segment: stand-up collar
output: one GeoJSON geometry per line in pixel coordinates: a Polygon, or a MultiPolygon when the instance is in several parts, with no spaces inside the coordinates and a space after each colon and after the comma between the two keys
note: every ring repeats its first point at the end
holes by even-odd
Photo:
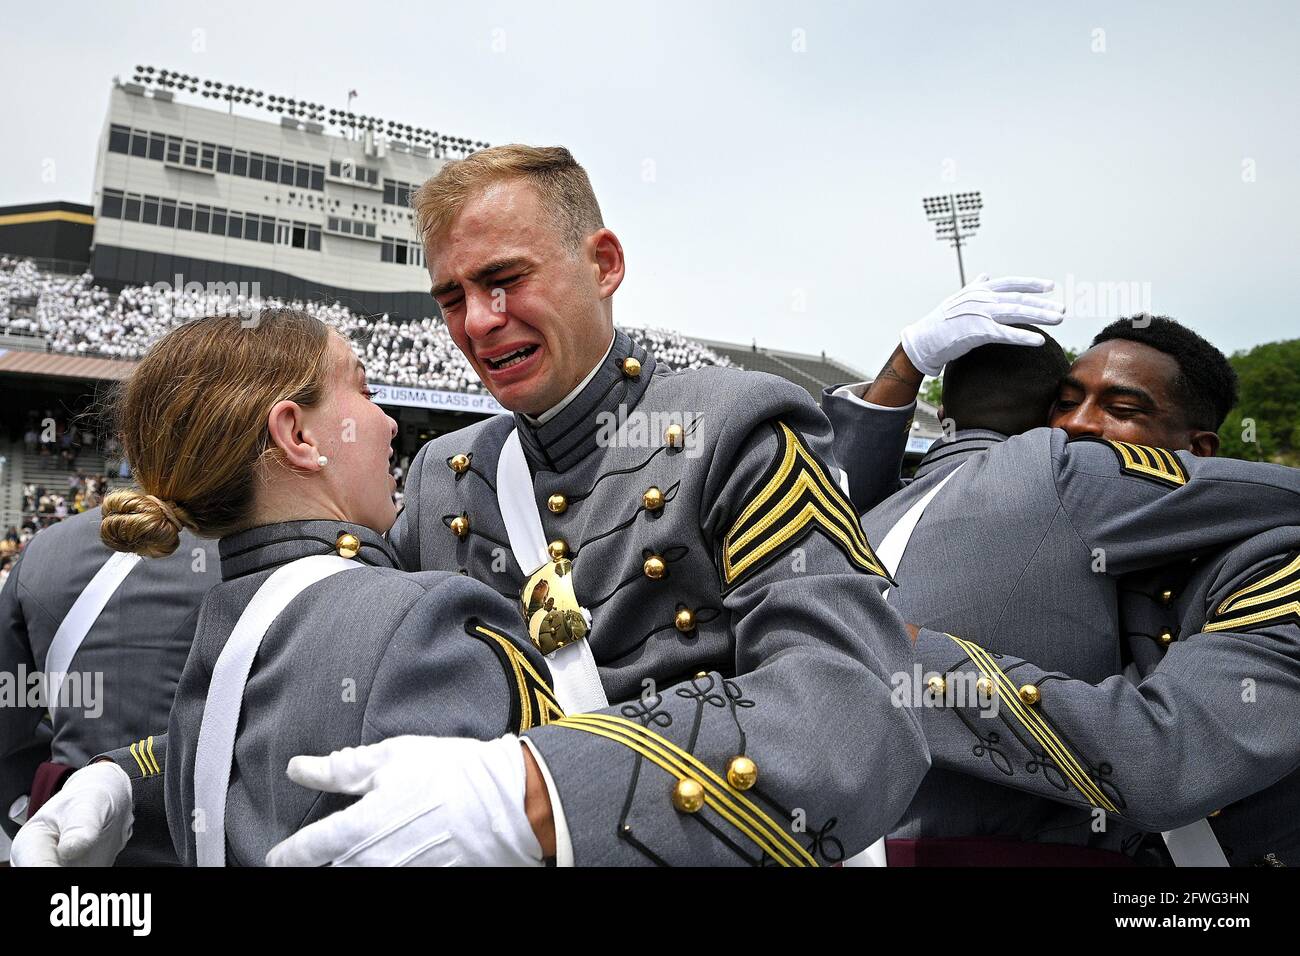
{"type": "Polygon", "coordinates": [[[963,461],[970,455],[1007,440],[1007,436],[992,430],[984,429],[959,429],[952,440],[938,439],[922,459],[913,476],[918,479],[934,471],[945,469],[963,461]]]}
{"type": "Polygon", "coordinates": [[[285,522],[256,527],[224,537],[218,543],[223,581],[278,567],[302,557],[340,553],[340,536],[352,535],[361,543],[354,559],[370,566],[402,568],[400,560],[388,541],[370,528],[344,521],[320,519],[285,522]]]}
{"type": "Polygon", "coordinates": [[[654,357],[622,331],[618,331],[608,354],[586,386],[557,415],[541,425],[531,424],[524,415],[516,413],[514,417],[524,454],[532,471],[564,471],[572,467],[596,449],[603,412],[618,416],[620,405],[630,410],[637,405],[649,384],[656,363],[654,357]],[[635,358],[640,364],[640,372],[632,377],[625,369],[625,360],[635,358]]]}

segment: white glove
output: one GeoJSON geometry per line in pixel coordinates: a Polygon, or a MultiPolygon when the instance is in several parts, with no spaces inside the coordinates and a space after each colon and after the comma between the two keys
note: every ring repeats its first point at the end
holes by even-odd
{"type": "Polygon", "coordinates": [[[273,866],[377,866],[429,865],[540,866],[544,855],[525,813],[526,775],[520,738],[511,735],[490,742],[459,738],[400,736],[371,745],[340,750],[324,757],[298,756],[289,761],[288,776],[298,784],[326,792],[364,795],[355,804],[313,823],[270,849],[265,862],[273,866]]]}
{"type": "Polygon", "coordinates": [[[948,298],[926,317],[903,328],[900,343],[912,364],[926,375],[937,376],[946,363],[982,345],[997,343],[1034,346],[1043,344],[1043,338],[1035,332],[1009,327],[1014,324],[1057,325],[1062,321],[1064,305],[1048,300],[1041,295],[1054,289],[1054,282],[1046,279],[1007,277],[990,280],[987,275],[980,275],[957,293],[948,298]]]}
{"type": "Polygon", "coordinates": [[[63,787],[19,830],[12,847],[11,864],[16,867],[51,866],[111,866],[131,836],[134,817],[130,778],[123,769],[111,761],[100,761],[78,770],[69,776],[63,787]]]}

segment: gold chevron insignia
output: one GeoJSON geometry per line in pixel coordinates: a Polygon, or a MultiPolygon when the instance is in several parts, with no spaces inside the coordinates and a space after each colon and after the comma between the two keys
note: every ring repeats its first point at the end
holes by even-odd
{"type": "Polygon", "coordinates": [[[1189,477],[1184,466],[1175,453],[1166,449],[1108,439],[1103,440],[1116,452],[1123,472],[1147,478],[1176,487],[1186,484],[1189,477]]]}
{"type": "Polygon", "coordinates": [[[1239,589],[1218,605],[1202,630],[1209,632],[1249,629],[1290,620],[1300,622],[1300,554],[1297,554],[1280,568],[1239,589]]]}
{"type": "Polygon", "coordinates": [[[512,693],[510,723],[513,732],[520,733],[533,727],[549,724],[563,717],[564,713],[551,687],[510,639],[475,622],[465,629],[472,635],[477,637],[493,649],[511,681],[512,693]]]}
{"type": "Polygon", "coordinates": [[[769,476],[744,508],[724,538],[722,546],[723,583],[729,587],[744,574],[792,546],[815,527],[844,553],[851,563],[862,570],[892,580],[879,561],[863,533],[856,511],[841,490],[803,443],[799,435],[783,422],[777,422],[778,452],[769,476]]]}

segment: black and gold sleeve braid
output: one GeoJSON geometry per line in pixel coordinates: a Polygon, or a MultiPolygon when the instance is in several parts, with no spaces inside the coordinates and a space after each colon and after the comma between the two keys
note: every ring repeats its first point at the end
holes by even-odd
{"type": "Polygon", "coordinates": [[[981,646],[950,634],[945,635],[966,653],[983,678],[991,680],[1000,701],[1000,716],[1037,743],[1045,757],[1056,767],[1063,779],[1091,805],[1116,814],[1120,809],[1105,791],[1087,764],[1057,732],[1036,706],[1021,699],[1017,686],[999,665],[993,655],[981,646]]]}
{"type": "Polygon", "coordinates": [[[1242,631],[1287,621],[1300,622],[1300,552],[1285,561],[1280,568],[1265,574],[1235,592],[1215,607],[1203,629],[1207,632],[1228,631],[1242,631]]]}
{"type": "Polygon", "coordinates": [[[537,671],[524,654],[509,638],[471,618],[465,625],[466,632],[492,649],[503,669],[510,689],[510,712],[508,723],[509,733],[521,733],[533,727],[549,724],[563,717],[564,713],[546,677],[537,671]]]}
{"type": "Polygon", "coordinates": [[[677,780],[694,780],[702,787],[704,805],[737,830],[766,857],[783,867],[816,867],[818,863],[784,826],[750,799],[748,795],[728,782],[725,776],[714,771],[695,756],[664,737],[634,721],[608,714],[590,713],[570,715],[556,721],[556,725],[601,737],[630,749],[677,780]]]}

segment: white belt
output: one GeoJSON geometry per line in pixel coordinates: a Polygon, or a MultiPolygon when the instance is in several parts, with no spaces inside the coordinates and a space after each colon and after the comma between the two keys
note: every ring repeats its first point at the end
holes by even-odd
{"type": "Polygon", "coordinates": [[[876,551],[876,556],[888,571],[891,577],[896,577],[897,571],[915,529],[925,510],[942,489],[965,464],[962,463],[913,504],[887,533],[876,551]]]}
{"type": "MultiPolygon", "coordinates": [[[[896,577],[897,570],[912,535],[924,511],[948,481],[963,467],[964,462],[946,476],[909,508],[899,521],[889,530],[876,551],[877,557],[892,577],[896,577]]],[[[887,867],[885,840],[883,836],[861,853],[847,860],[844,865],[848,867],[887,867]]],[[[883,595],[887,601],[888,593],[887,588],[883,595]]]]}
{"type": "Polygon", "coordinates": [[[1202,819],[1190,824],[1161,834],[1176,867],[1228,867],[1229,863],[1207,819],[1202,819]]]}
{"type": "MultiPolygon", "coordinates": [[[[496,473],[498,503],[512,552],[526,580],[551,561],[536,501],[536,495],[517,431],[512,429],[501,450],[496,473]]],[[[563,710],[570,714],[599,710],[609,705],[590,646],[588,637],[573,642],[546,655],[555,694],[563,710]]]]}
{"type": "Polygon", "coordinates": [[[328,576],[365,565],[336,555],[316,555],[299,559],[276,569],[260,587],[239,618],[214,667],[202,716],[196,751],[194,777],[196,810],[201,811],[195,831],[198,866],[225,866],[225,808],[237,726],[244,690],[252,665],[266,632],[285,607],[306,588],[328,576]]]}

